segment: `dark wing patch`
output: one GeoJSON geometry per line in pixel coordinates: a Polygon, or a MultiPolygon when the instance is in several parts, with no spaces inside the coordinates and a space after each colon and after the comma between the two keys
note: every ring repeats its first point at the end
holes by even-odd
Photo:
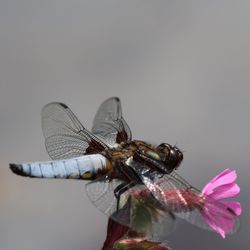
{"type": "Polygon", "coordinates": [[[46,105],[42,110],[42,128],[45,139],[45,143],[47,151],[50,156],[53,160],[60,159],[70,158],[80,156],[84,154],[89,154],[98,153],[102,152],[105,148],[107,148],[106,144],[86,130],[68,106],[62,103],[58,103],[54,102],[46,105]]]}
{"type": "Polygon", "coordinates": [[[99,137],[104,139],[108,145],[113,146],[118,143],[131,141],[132,137],[131,131],[128,125],[122,116],[121,101],[116,97],[112,97],[103,102],[100,106],[95,116],[92,129],[92,132],[99,137]]]}

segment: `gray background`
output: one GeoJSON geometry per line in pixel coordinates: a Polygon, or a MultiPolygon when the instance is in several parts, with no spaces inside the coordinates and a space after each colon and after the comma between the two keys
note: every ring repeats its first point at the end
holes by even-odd
{"type": "Polygon", "coordinates": [[[119,96],[122,100],[124,116],[131,127],[134,137],[155,143],[163,142],[176,143],[185,151],[184,162],[180,169],[180,173],[195,186],[201,188],[210,179],[225,168],[238,169],[238,181],[242,190],[239,199],[244,209],[240,231],[224,240],[216,234],[198,229],[184,222],[177,225],[177,229],[169,238],[169,244],[174,250],[219,249],[249,249],[249,171],[250,85],[250,1],[118,1],[0,0],[0,180],[0,250],[99,250],[105,237],[107,218],[96,209],[87,198],[84,189],[84,182],[61,180],[42,180],[21,178],[12,174],[8,168],[8,162],[22,162],[42,160],[48,160],[40,125],[40,111],[43,105],[51,101],[61,101],[68,104],[87,128],[90,128],[93,117],[100,103],[110,96],[119,96]]]}

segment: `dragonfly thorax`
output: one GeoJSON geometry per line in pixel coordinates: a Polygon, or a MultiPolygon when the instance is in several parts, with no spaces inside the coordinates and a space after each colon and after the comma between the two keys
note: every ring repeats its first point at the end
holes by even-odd
{"type": "Polygon", "coordinates": [[[105,156],[111,161],[113,166],[115,166],[118,164],[127,162],[130,159],[132,159],[142,163],[161,173],[170,173],[179,166],[183,158],[182,152],[175,146],[171,146],[170,144],[164,143],[160,144],[159,146],[155,146],[150,144],[143,141],[135,140],[129,142],[120,144],[115,148],[110,149],[106,152],[105,156]]]}
{"type": "Polygon", "coordinates": [[[133,150],[133,157],[138,160],[141,161],[150,166],[154,169],[157,170],[162,173],[170,173],[179,166],[181,162],[183,159],[183,155],[181,151],[175,146],[171,146],[170,144],[164,143],[163,143],[158,146],[157,147],[142,141],[133,141],[131,146],[133,150]]]}

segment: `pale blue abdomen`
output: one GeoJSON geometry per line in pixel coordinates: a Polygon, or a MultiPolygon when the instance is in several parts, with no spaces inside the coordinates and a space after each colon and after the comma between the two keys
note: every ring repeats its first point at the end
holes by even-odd
{"type": "Polygon", "coordinates": [[[77,179],[92,179],[99,173],[105,173],[108,169],[108,163],[107,159],[103,156],[99,154],[94,154],[92,155],[86,155],[70,159],[58,160],[42,162],[35,162],[19,164],[10,164],[10,167],[14,173],[24,176],[34,177],[41,178],[61,178],[66,179],[64,178],[77,179]]]}

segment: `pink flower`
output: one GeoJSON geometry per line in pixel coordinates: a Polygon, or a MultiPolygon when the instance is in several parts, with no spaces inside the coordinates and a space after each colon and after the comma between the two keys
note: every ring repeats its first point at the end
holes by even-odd
{"type": "Polygon", "coordinates": [[[225,198],[234,198],[239,194],[240,190],[239,186],[235,182],[237,178],[237,175],[235,170],[226,169],[215,177],[203,188],[202,192],[205,196],[205,202],[203,208],[201,209],[201,213],[206,222],[214,231],[218,233],[224,238],[226,233],[232,232],[237,225],[237,217],[242,213],[241,205],[239,202],[233,201],[224,201],[225,198]],[[221,202],[214,202],[219,201],[221,202]]]}

